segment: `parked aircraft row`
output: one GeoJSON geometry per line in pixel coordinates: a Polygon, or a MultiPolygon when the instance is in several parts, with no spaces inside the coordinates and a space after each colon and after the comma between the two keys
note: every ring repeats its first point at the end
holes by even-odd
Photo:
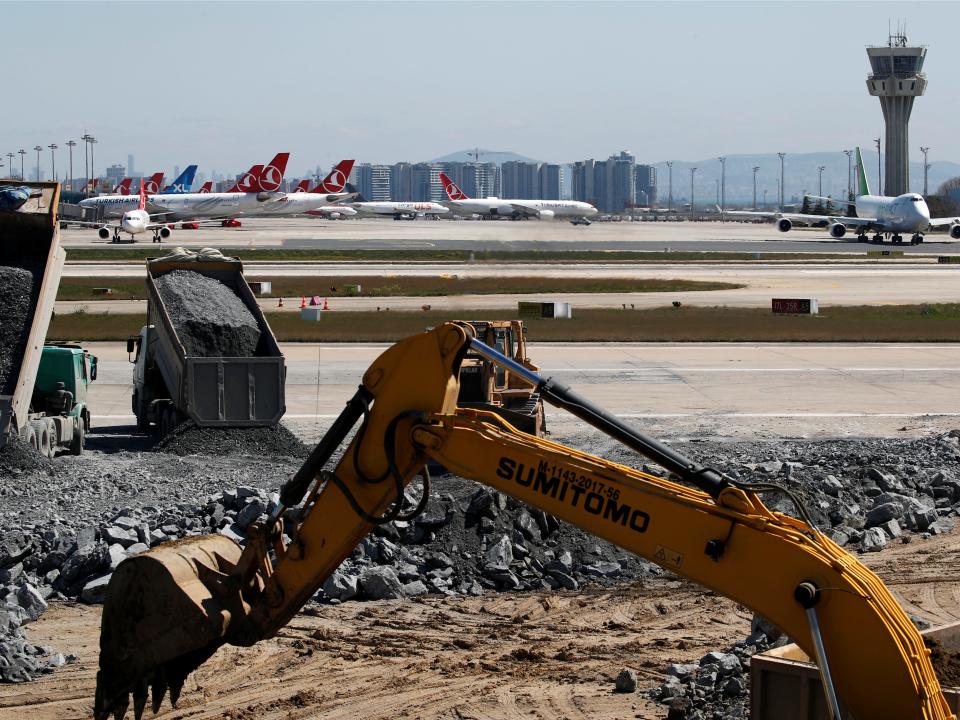
{"type": "Polygon", "coordinates": [[[760,217],[774,220],[780,232],[789,232],[795,223],[813,224],[826,222],[831,238],[842,239],[850,228],[856,231],[858,241],[867,243],[869,234],[873,233],[872,242],[881,242],[888,236],[895,245],[903,243],[903,234],[911,234],[911,244],[918,244],[923,242],[925,232],[933,228],[948,227],[950,236],[954,239],[960,239],[960,217],[931,218],[929,209],[924,198],[918,193],[907,193],[894,197],[873,195],[870,190],[859,147],[856,151],[857,160],[858,192],[854,201],[839,201],[829,198],[812,197],[854,207],[856,217],[772,212],[736,211],[720,211],[724,214],[737,217],[760,217]]]}

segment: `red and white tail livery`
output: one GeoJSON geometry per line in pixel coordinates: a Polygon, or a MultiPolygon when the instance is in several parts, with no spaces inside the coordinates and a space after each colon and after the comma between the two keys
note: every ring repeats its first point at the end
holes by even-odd
{"type": "Polygon", "coordinates": [[[210,193],[212,190],[212,181],[206,181],[197,191],[197,193],[210,193]]]}
{"type": "Polygon", "coordinates": [[[132,182],[132,178],[125,177],[114,187],[112,191],[114,194],[125,195],[129,195],[132,182]]]}
{"type": "Polygon", "coordinates": [[[294,193],[298,193],[307,192],[309,188],[310,182],[309,177],[300,181],[293,191],[294,193]]]}
{"type": "Polygon", "coordinates": [[[335,166],[333,170],[310,192],[315,193],[340,193],[344,190],[355,161],[351,160],[343,160],[335,166]]]}
{"type": "Polygon", "coordinates": [[[141,187],[145,186],[146,192],[149,194],[155,194],[159,192],[163,180],[164,174],[162,171],[154,174],[149,178],[145,178],[141,183],[141,187]]]}
{"type": "Polygon", "coordinates": [[[445,173],[441,172],[439,176],[447,197],[451,201],[459,201],[471,199],[445,174],[445,173]]]}
{"type": "Polygon", "coordinates": [[[276,155],[268,164],[263,167],[258,179],[258,184],[259,190],[266,192],[275,192],[279,190],[281,186],[289,157],[289,153],[283,152],[276,155]]]}
{"type": "Polygon", "coordinates": [[[258,192],[258,179],[263,169],[263,165],[254,165],[226,192],[231,193],[240,192],[249,193],[258,192]]]}
{"type": "Polygon", "coordinates": [[[147,200],[147,189],[144,184],[141,184],[139,194],[139,198],[138,209],[142,211],[146,210],[147,200]]]}

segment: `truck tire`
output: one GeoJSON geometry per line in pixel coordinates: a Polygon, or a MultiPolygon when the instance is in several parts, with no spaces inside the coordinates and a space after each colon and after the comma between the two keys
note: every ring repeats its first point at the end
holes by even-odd
{"type": "Polygon", "coordinates": [[[141,402],[139,394],[135,390],[133,397],[133,409],[136,419],[136,427],[138,431],[145,434],[149,433],[150,426],[147,416],[147,410],[141,402]]]}
{"type": "Polygon", "coordinates": [[[60,447],[57,427],[54,421],[49,418],[47,418],[43,421],[47,428],[49,443],[49,452],[48,456],[50,459],[54,459],[60,447]]]}
{"type": "Polygon", "coordinates": [[[36,442],[35,446],[38,452],[45,457],[51,457],[51,437],[47,425],[44,421],[40,420],[31,424],[34,431],[36,442]]]}
{"type": "Polygon", "coordinates": [[[33,450],[38,451],[36,432],[31,424],[27,424],[23,429],[20,438],[22,442],[32,448],[33,450]]]}
{"type": "Polygon", "coordinates": [[[85,439],[85,424],[82,416],[75,425],[74,428],[73,438],[69,447],[70,452],[74,455],[78,456],[83,454],[85,439]]]}

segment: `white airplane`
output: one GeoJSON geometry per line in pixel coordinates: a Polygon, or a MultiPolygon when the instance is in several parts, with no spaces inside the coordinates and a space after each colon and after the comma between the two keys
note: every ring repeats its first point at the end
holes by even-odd
{"type": "Polygon", "coordinates": [[[413,220],[420,216],[437,216],[449,214],[450,209],[440,203],[426,202],[382,201],[366,201],[360,196],[357,201],[350,203],[349,207],[353,208],[361,216],[371,217],[376,216],[389,216],[397,220],[409,219],[413,220]]]}
{"type": "Polygon", "coordinates": [[[314,210],[308,210],[303,214],[329,219],[337,220],[357,216],[358,212],[351,207],[346,205],[331,205],[314,210]]]}
{"type": "Polygon", "coordinates": [[[148,199],[146,184],[142,184],[139,193],[135,198],[138,204],[137,208],[125,211],[121,216],[118,224],[112,225],[105,225],[101,223],[89,222],[79,223],[84,225],[98,227],[98,234],[100,238],[106,240],[112,237],[112,242],[119,242],[121,232],[129,233],[133,240],[137,234],[153,231],[153,242],[159,242],[170,237],[172,232],[168,225],[168,221],[159,222],[151,220],[151,214],[146,210],[148,199]]]}
{"type": "Polygon", "coordinates": [[[597,214],[597,209],[589,203],[578,201],[552,200],[503,199],[492,197],[481,199],[470,199],[445,173],[441,172],[440,178],[449,202],[444,203],[457,214],[502,217],[513,219],[534,218],[545,220],[558,219],[568,219],[573,224],[591,224],[588,218],[597,214]]]}
{"type": "Polygon", "coordinates": [[[868,234],[873,233],[872,243],[881,243],[888,235],[894,244],[902,244],[904,234],[911,234],[911,244],[923,243],[923,233],[932,228],[948,226],[951,239],[960,239],[960,217],[931,218],[929,209],[923,197],[916,193],[907,193],[894,197],[871,195],[859,147],[857,150],[858,193],[854,202],[838,201],[828,198],[811,197],[854,206],[857,217],[794,213],[740,211],[720,211],[725,215],[737,217],[761,217],[775,220],[778,231],[788,232],[795,222],[806,223],[827,223],[830,236],[839,240],[846,235],[848,228],[856,230],[858,242],[869,242],[868,234]]]}

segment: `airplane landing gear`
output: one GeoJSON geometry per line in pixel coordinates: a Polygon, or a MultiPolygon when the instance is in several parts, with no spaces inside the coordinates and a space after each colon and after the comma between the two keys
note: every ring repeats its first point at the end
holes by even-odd
{"type": "Polygon", "coordinates": [[[857,242],[864,243],[869,242],[869,239],[867,235],[863,233],[859,233],[857,236],[857,242]]]}
{"type": "Polygon", "coordinates": [[[159,230],[155,230],[153,236],[153,243],[162,243],[162,239],[160,236],[159,230]]]}
{"type": "Polygon", "coordinates": [[[883,242],[883,235],[879,233],[878,233],[873,236],[872,241],[875,244],[882,244],[883,242]]]}
{"type": "Polygon", "coordinates": [[[112,243],[119,243],[120,241],[120,234],[119,230],[114,230],[112,241],[112,243]]]}
{"type": "Polygon", "coordinates": [[[902,236],[898,234],[894,234],[891,239],[893,244],[902,244],[903,240],[902,236]]]}
{"type": "Polygon", "coordinates": [[[911,244],[916,245],[923,243],[924,239],[923,234],[918,232],[913,235],[911,239],[911,244]]]}

